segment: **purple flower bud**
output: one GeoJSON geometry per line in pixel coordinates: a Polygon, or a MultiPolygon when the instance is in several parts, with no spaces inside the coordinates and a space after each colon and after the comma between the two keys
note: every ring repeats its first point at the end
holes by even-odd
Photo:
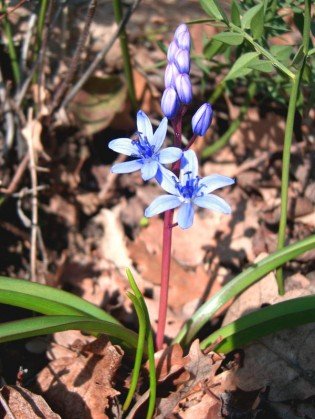
{"type": "Polygon", "coordinates": [[[165,72],[164,81],[165,79],[165,86],[166,88],[171,86],[175,87],[175,82],[176,78],[179,74],[179,72],[175,64],[173,63],[171,63],[167,65],[165,72]]]}
{"type": "Polygon", "coordinates": [[[167,54],[167,58],[170,63],[173,62],[174,62],[175,58],[176,55],[179,49],[179,48],[176,42],[174,41],[172,41],[169,46],[168,49],[167,54]]]}
{"type": "Polygon", "coordinates": [[[186,25],[185,24],[181,24],[176,30],[174,35],[174,39],[179,47],[188,51],[189,52],[190,51],[191,41],[189,31],[186,25]]]}
{"type": "Polygon", "coordinates": [[[175,57],[175,63],[180,73],[186,73],[188,74],[190,70],[190,56],[188,51],[183,49],[179,49],[175,57]]]}
{"type": "Polygon", "coordinates": [[[177,115],[180,105],[180,103],[176,92],[174,88],[173,87],[170,87],[166,88],[163,94],[161,102],[161,107],[164,114],[167,118],[172,119],[177,115]]]}
{"type": "Polygon", "coordinates": [[[190,80],[188,74],[184,73],[185,74],[180,74],[177,76],[175,81],[176,85],[176,89],[178,96],[180,100],[183,104],[187,105],[191,102],[192,98],[192,88],[190,80]]]}
{"type": "Polygon", "coordinates": [[[204,135],[211,124],[213,115],[213,111],[211,106],[209,103],[205,103],[198,109],[192,118],[192,125],[193,133],[196,135],[202,136],[204,135]]]}

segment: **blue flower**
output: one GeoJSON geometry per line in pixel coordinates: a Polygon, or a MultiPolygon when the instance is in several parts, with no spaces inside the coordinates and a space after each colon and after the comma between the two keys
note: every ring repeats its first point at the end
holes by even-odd
{"type": "Polygon", "coordinates": [[[194,215],[194,205],[227,214],[231,214],[231,208],[223,199],[211,193],[215,190],[222,187],[234,184],[234,179],[225,176],[214,174],[201,179],[198,175],[198,161],[196,155],[192,150],[185,151],[181,160],[180,174],[179,178],[169,170],[164,168],[162,172],[161,185],[170,195],[161,195],[154,200],[145,211],[145,217],[151,217],[171,209],[179,208],[177,221],[179,226],[184,230],[192,226],[194,215]]]}
{"type": "Polygon", "coordinates": [[[167,164],[172,163],[180,159],[182,155],[182,150],[177,147],[170,147],[160,150],[164,142],[167,129],[167,117],[163,119],[154,134],[150,120],[144,112],[140,110],[137,114],[137,131],[138,139],[120,138],[110,141],[108,147],[116,152],[124,154],[135,158],[134,160],[114,165],[110,170],[114,173],[128,173],[136,171],[140,169],[143,180],[148,180],[155,177],[161,168],[161,164],[167,164]]]}

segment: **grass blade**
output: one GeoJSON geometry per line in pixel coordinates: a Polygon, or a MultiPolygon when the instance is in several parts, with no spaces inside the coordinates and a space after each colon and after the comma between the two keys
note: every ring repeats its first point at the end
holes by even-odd
{"type": "Polygon", "coordinates": [[[81,316],[40,316],[21,320],[4,323],[0,325],[0,343],[36,336],[44,335],[67,330],[80,330],[92,333],[103,333],[127,343],[131,347],[136,348],[138,337],[136,333],[120,325],[114,324],[113,323],[81,316]]]}
{"type": "Polygon", "coordinates": [[[116,324],[120,324],[116,319],[101,309],[79,297],[65,291],[44,285],[31,282],[24,280],[5,277],[0,277],[0,303],[21,307],[45,314],[62,314],[77,315],[81,314],[116,324]]]}
{"type": "Polygon", "coordinates": [[[282,265],[286,262],[315,247],[315,234],[309,237],[275,252],[249,268],[237,276],[227,284],[217,293],[197,310],[190,320],[186,323],[177,336],[174,341],[187,343],[191,341],[196,334],[226,302],[238,295],[248,287],[256,282],[270,272],[282,265]]]}
{"type": "Polygon", "coordinates": [[[315,321],[315,296],[306,296],[278,303],[264,308],[244,316],[225,326],[213,333],[201,343],[201,348],[204,349],[221,337],[222,341],[215,346],[215,350],[221,353],[227,353],[246,344],[251,341],[283,329],[296,327],[303,324],[310,323],[315,321]]]}

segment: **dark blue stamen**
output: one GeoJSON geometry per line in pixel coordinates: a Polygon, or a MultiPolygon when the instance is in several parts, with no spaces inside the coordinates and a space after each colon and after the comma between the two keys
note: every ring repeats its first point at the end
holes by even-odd
{"type": "Polygon", "coordinates": [[[137,134],[139,135],[138,139],[132,140],[132,143],[134,146],[135,144],[138,149],[139,155],[145,159],[153,157],[154,153],[154,145],[151,145],[148,140],[146,136],[144,136],[140,133],[137,134]]]}
{"type": "Polygon", "coordinates": [[[175,186],[183,198],[188,199],[192,199],[198,195],[202,197],[203,193],[199,193],[201,189],[206,185],[203,184],[199,185],[200,178],[201,177],[197,176],[194,178],[191,177],[192,172],[190,171],[183,174],[188,177],[187,178],[186,182],[183,184],[174,178],[175,186]]]}

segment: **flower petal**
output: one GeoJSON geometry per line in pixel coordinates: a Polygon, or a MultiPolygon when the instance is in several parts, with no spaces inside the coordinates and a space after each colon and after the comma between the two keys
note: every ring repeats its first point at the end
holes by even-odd
{"type": "Polygon", "coordinates": [[[159,168],[156,175],[156,179],[157,181],[164,190],[169,193],[176,196],[180,196],[180,194],[177,188],[176,189],[176,185],[179,181],[179,180],[175,174],[161,165],[159,165],[159,168]]]}
{"type": "Polygon", "coordinates": [[[133,156],[138,156],[139,154],[138,149],[136,145],[132,144],[132,140],[128,138],[119,138],[113,140],[109,142],[108,147],[114,151],[118,153],[124,154],[128,156],[135,155],[133,156]]]}
{"type": "Polygon", "coordinates": [[[177,147],[168,147],[160,151],[159,155],[159,159],[160,163],[165,164],[167,164],[172,163],[177,161],[181,158],[183,153],[181,149],[177,147]]]}
{"type": "Polygon", "coordinates": [[[227,202],[221,198],[215,195],[208,195],[204,196],[198,197],[194,199],[194,204],[195,204],[201,207],[226,214],[230,214],[231,212],[231,208],[227,202]]]}
{"type": "Polygon", "coordinates": [[[163,144],[165,140],[167,129],[168,120],[165,116],[160,123],[153,136],[153,137],[152,141],[149,140],[152,146],[153,144],[154,148],[155,153],[156,152],[160,149],[163,144]]]}
{"type": "Polygon", "coordinates": [[[217,189],[234,184],[235,180],[229,177],[216,174],[212,174],[201,179],[200,184],[205,186],[200,190],[205,194],[207,194],[212,192],[217,189]]]}
{"type": "Polygon", "coordinates": [[[159,164],[156,160],[152,160],[147,162],[145,160],[143,163],[141,170],[143,180],[147,181],[147,180],[151,179],[156,176],[159,164]]]}
{"type": "Polygon", "coordinates": [[[142,160],[138,159],[139,160],[134,160],[126,162],[120,163],[118,163],[113,166],[112,165],[111,171],[112,173],[116,173],[120,174],[125,173],[130,173],[139,170],[143,165],[142,160]]]}
{"type": "Polygon", "coordinates": [[[188,172],[191,173],[191,178],[195,178],[198,174],[198,162],[197,157],[194,151],[193,150],[189,150],[184,152],[181,160],[181,164],[180,177],[181,183],[185,184],[187,178],[188,177],[184,174],[188,172]]]}
{"type": "Polygon", "coordinates": [[[151,217],[166,211],[167,210],[173,209],[179,206],[180,206],[181,202],[179,198],[172,195],[162,195],[154,199],[154,200],[145,211],[145,216],[147,217],[151,217]]]}
{"type": "Polygon", "coordinates": [[[182,204],[179,209],[177,218],[178,224],[182,229],[186,229],[192,226],[194,217],[194,209],[193,204],[189,203],[182,203],[182,204]]]}
{"type": "Polygon", "coordinates": [[[153,132],[152,125],[147,115],[141,110],[137,112],[137,128],[139,133],[140,133],[147,138],[150,144],[151,144],[153,137],[153,132]]]}

